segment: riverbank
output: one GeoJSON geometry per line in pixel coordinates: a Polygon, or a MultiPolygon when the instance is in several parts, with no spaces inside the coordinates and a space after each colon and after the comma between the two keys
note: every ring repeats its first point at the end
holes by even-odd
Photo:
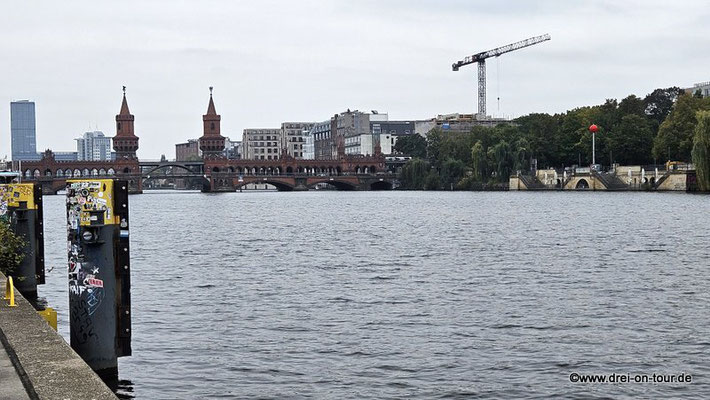
{"type": "MultiPolygon", "coordinates": [[[[8,356],[10,363],[0,361],[0,376],[8,376],[13,379],[12,387],[15,398],[21,398],[16,380],[20,381],[29,399],[95,399],[100,400],[117,398],[105,384],[71,348],[58,333],[53,330],[37,313],[31,304],[15,290],[16,307],[9,307],[4,299],[0,305],[0,342],[8,356]],[[14,367],[14,373],[8,366],[14,367]]],[[[0,273],[0,289],[5,293],[6,277],[0,273]]],[[[6,398],[3,390],[2,399],[6,398]]]]}

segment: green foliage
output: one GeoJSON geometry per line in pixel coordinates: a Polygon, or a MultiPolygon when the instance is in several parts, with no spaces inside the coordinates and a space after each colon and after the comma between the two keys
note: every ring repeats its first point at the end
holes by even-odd
{"type": "Polygon", "coordinates": [[[474,126],[469,132],[435,129],[429,132],[425,140],[415,135],[398,140],[394,150],[422,159],[410,161],[403,169],[400,177],[404,188],[417,189],[450,188],[453,183],[459,189],[493,188],[507,181],[510,175],[518,171],[525,173],[530,170],[532,159],[537,160],[537,168],[558,168],[577,164],[586,165],[592,163],[592,135],[587,128],[593,123],[599,127],[595,142],[597,163],[608,166],[613,162],[625,165],[644,165],[665,160],[669,149],[673,160],[690,161],[694,130],[697,124],[695,113],[700,110],[710,110],[710,99],[702,99],[687,95],[676,87],[655,90],[643,98],[631,95],[621,100],[608,99],[602,104],[572,109],[560,114],[531,114],[516,119],[509,124],[500,124],[494,127],[474,126]]]}
{"type": "Polygon", "coordinates": [[[440,172],[441,182],[445,188],[449,188],[452,184],[456,184],[464,175],[466,171],[466,166],[463,161],[457,159],[449,158],[442,163],[442,167],[440,172]]]}
{"type": "Polygon", "coordinates": [[[513,161],[510,146],[505,140],[503,140],[497,144],[493,148],[494,163],[496,170],[496,180],[500,182],[507,181],[509,178],[511,172],[513,161]]]}
{"type": "Polygon", "coordinates": [[[441,187],[439,175],[433,170],[431,170],[428,175],[426,179],[425,188],[427,190],[437,190],[441,187]]]}
{"type": "Polygon", "coordinates": [[[473,179],[482,182],[486,181],[489,175],[487,171],[488,171],[488,165],[486,153],[481,142],[477,141],[475,145],[472,148],[471,154],[473,169],[473,179]]]}
{"type": "Polygon", "coordinates": [[[21,263],[24,257],[22,250],[24,246],[24,242],[21,238],[14,234],[6,220],[2,219],[0,222],[0,272],[6,275],[13,272],[21,263]]]}
{"type": "Polygon", "coordinates": [[[694,133],[692,155],[692,161],[696,168],[698,184],[701,191],[710,191],[710,111],[699,111],[696,116],[698,122],[694,133]]]}
{"type": "Polygon", "coordinates": [[[651,153],[654,137],[648,120],[638,115],[633,114],[629,114],[622,117],[621,122],[611,131],[604,138],[608,149],[613,152],[614,162],[624,165],[645,164],[652,162],[651,153]]]}
{"type": "Polygon", "coordinates": [[[658,126],[664,121],[671,111],[676,100],[680,95],[684,93],[683,90],[677,87],[670,87],[672,88],[660,89],[661,88],[655,90],[644,98],[644,112],[647,117],[652,120],[655,127],[654,131],[656,131],[658,126]]]}
{"type": "Polygon", "coordinates": [[[423,137],[417,134],[413,134],[399,137],[396,142],[394,148],[396,152],[415,158],[425,159],[427,155],[427,140],[423,137]]]}
{"type": "Polygon", "coordinates": [[[403,166],[399,176],[400,183],[402,188],[407,189],[420,190],[425,188],[431,171],[431,166],[426,160],[415,158],[410,160],[403,166]]]}
{"type": "Polygon", "coordinates": [[[694,130],[697,123],[696,114],[698,110],[707,110],[710,106],[707,99],[699,99],[689,95],[681,95],[678,99],[667,118],[661,124],[654,142],[653,149],[653,154],[658,160],[691,161],[691,152],[693,145],[694,130]]]}

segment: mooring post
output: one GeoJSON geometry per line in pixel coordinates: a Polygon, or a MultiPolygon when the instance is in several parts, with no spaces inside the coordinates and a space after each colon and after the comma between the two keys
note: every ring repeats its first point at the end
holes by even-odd
{"type": "Polygon", "coordinates": [[[130,280],[128,205],[128,182],[124,180],[102,179],[76,179],[67,181],[67,210],[70,329],[70,345],[87,363],[91,368],[104,378],[116,378],[118,373],[117,357],[131,355],[130,280]]]}
{"type": "Polygon", "coordinates": [[[12,231],[21,238],[24,244],[22,251],[24,257],[19,267],[10,273],[13,278],[15,286],[25,297],[32,300],[37,298],[37,284],[45,284],[44,253],[42,199],[42,190],[41,185],[34,183],[12,183],[0,185],[0,217],[8,218],[12,231]]]}

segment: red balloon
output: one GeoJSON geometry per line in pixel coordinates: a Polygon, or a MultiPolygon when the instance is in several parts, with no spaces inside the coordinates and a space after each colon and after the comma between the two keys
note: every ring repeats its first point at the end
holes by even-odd
{"type": "Polygon", "coordinates": [[[595,133],[598,131],[598,126],[594,124],[593,124],[589,127],[589,131],[595,133]]]}

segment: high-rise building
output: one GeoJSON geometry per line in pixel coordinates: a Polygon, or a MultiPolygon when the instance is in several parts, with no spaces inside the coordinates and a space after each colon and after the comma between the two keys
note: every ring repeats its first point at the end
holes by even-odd
{"type": "Polygon", "coordinates": [[[77,143],[77,159],[80,161],[106,161],[112,159],[111,148],[111,138],[105,136],[103,132],[99,131],[85,132],[83,137],[75,139],[77,143]]]}
{"type": "Polygon", "coordinates": [[[41,156],[37,153],[36,146],[35,103],[28,100],[11,101],[11,146],[12,160],[39,160],[41,156]]]}

